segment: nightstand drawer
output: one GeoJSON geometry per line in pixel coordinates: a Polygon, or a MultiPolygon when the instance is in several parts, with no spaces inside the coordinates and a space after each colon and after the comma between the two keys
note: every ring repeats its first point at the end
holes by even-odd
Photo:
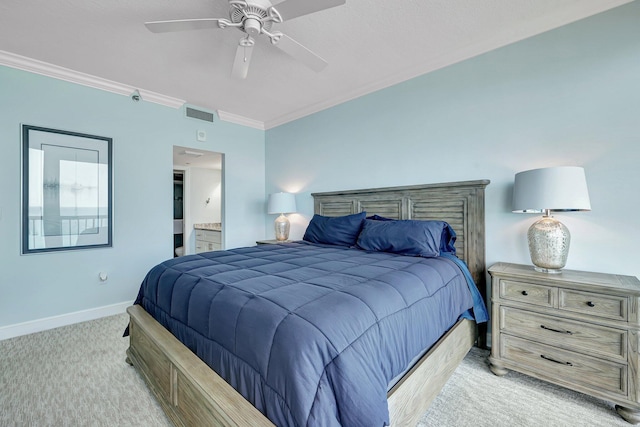
{"type": "Polygon", "coordinates": [[[501,331],[568,349],[591,355],[600,355],[626,362],[627,334],[625,330],[611,328],[563,319],[508,307],[501,307],[500,314],[500,325],[501,331]]]}
{"type": "Polygon", "coordinates": [[[506,335],[504,335],[501,344],[501,355],[506,359],[521,364],[530,370],[546,377],[552,381],[558,381],[581,385],[597,391],[605,391],[623,396],[627,396],[627,366],[620,363],[610,362],[565,350],[506,335]]]}
{"type": "Polygon", "coordinates": [[[555,296],[557,295],[557,288],[542,285],[538,285],[529,283],[506,280],[500,280],[500,298],[532,304],[545,307],[554,307],[555,296]]]}
{"type": "Polygon", "coordinates": [[[627,298],[625,297],[599,294],[565,289],[561,289],[559,297],[559,308],[562,310],[602,317],[610,319],[627,321],[627,298]]]}

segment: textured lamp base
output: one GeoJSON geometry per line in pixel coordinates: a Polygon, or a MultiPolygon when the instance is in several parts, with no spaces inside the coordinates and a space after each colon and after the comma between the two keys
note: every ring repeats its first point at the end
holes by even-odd
{"type": "Polygon", "coordinates": [[[284,241],[288,240],[290,228],[290,222],[284,214],[280,214],[276,219],[274,224],[275,226],[275,234],[276,240],[280,241],[284,241]]]}
{"type": "Polygon", "coordinates": [[[562,269],[566,264],[570,242],[570,234],[568,229],[559,221],[550,216],[544,216],[542,219],[532,224],[528,231],[528,240],[531,260],[537,271],[553,274],[560,273],[562,269]]]}

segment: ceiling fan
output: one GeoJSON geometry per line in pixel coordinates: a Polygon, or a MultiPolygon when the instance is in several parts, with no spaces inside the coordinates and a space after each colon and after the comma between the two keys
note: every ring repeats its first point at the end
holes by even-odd
{"type": "Polygon", "coordinates": [[[208,18],[146,22],[145,26],[154,33],[234,27],[245,33],[239,42],[232,70],[232,76],[242,79],[246,78],[253,49],[255,42],[254,37],[263,35],[269,38],[272,44],[317,72],[322,70],[327,64],[325,60],[296,41],[281,32],[271,30],[272,25],[301,16],[344,4],[347,0],[285,0],[275,5],[268,0],[229,0],[229,19],[221,18],[208,18]]]}

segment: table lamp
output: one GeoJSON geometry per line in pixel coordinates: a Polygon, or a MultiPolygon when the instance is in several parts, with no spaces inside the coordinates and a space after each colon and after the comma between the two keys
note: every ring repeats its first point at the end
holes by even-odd
{"type": "Polygon", "coordinates": [[[548,273],[560,273],[562,268],[566,265],[570,243],[570,233],[566,226],[551,216],[550,212],[583,211],[590,211],[591,207],[584,170],[580,167],[550,167],[519,172],[515,176],[513,195],[513,213],[543,213],[542,219],[532,224],[527,233],[531,260],[537,271],[548,273]]]}
{"type": "Polygon", "coordinates": [[[269,195],[268,202],[268,214],[280,214],[276,219],[274,224],[275,226],[275,232],[276,240],[281,241],[285,241],[289,238],[290,224],[288,218],[283,214],[288,213],[292,213],[296,211],[296,206],[295,195],[291,193],[279,192],[281,193],[274,193],[269,195]]]}

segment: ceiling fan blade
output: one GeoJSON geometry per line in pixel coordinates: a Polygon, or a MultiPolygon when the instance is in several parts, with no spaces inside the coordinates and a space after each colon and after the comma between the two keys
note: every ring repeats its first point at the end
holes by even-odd
{"type": "Polygon", "coordinates": [[[247,76],[252,53],[253,49],[253,44],[244,44],[242,39],[237,48],[232,70],[232,76],[239,79],[245,79],[247,76]]]}
{"type": "Polygon", "coordinates": [[[274,45],[276,46],[297,60],[303,63],[313,70],[318,72],[325,68],[328,64],[325,60],[307,48],[291,38],[285,35],[282,35],[279,41],[274,45]]]}
{"type": "Polygon", "coordinates": [[[284,21],[315,12],[345,4],[347,0],[286,0],[273,6],[280,14],[284,21]]]}
{"type": "Polygon", "coordinates": [[[216,29],[221,28],[219,24],[219,19],[211,18],[205,18],[203,19],[192,19],[176,20],[162,21],[146,22],[145,25],[150,31],[157,33],[181,31],[205,29],[216,29]]]}

